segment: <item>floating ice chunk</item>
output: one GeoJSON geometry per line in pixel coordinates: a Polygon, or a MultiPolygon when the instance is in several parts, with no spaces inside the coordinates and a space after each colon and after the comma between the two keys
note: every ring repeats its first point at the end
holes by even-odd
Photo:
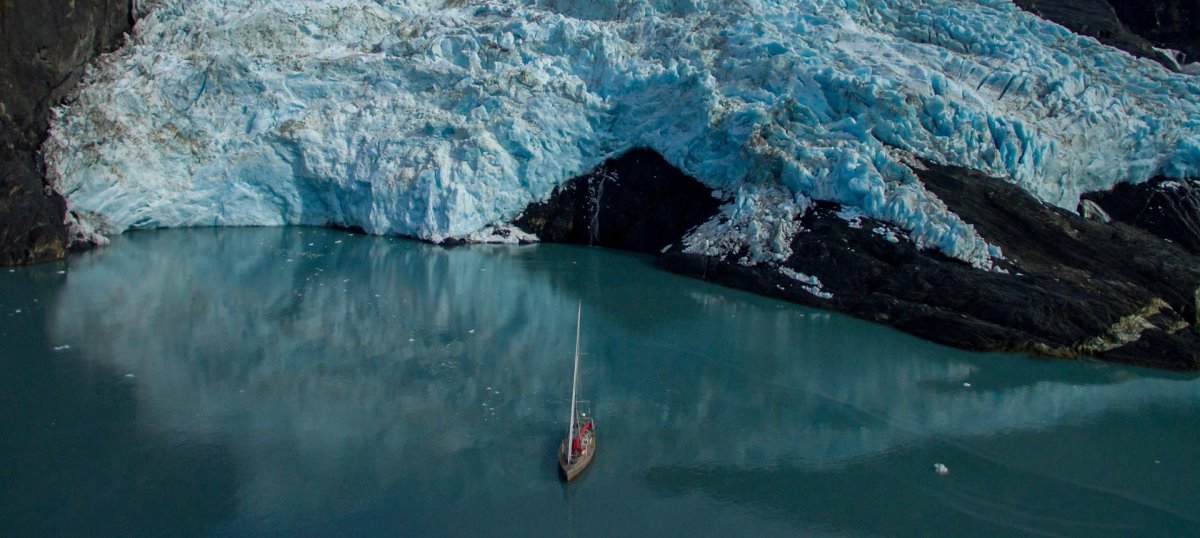
{"type": "Polygon", "coordinates": [[[938,475],[946,475],[950,472],[947,466],[941,463],[935,463],[933,467],[935,471],[938,475]]]}
{"type": "Polygon", "coordinates": [[[53,347],[54,352],[55,351],[61,351],[65,350],[70,349],[71,345],[62,345],[53,347]]]}

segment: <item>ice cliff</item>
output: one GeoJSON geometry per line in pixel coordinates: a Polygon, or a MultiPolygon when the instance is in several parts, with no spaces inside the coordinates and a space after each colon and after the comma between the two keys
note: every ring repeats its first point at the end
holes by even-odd
{"type": "Polygon", "coordinates": [[[916,180],[917,157],[1004,177],[1045,201],[1073,210],[1081,193],[1154,176],[1195,177],[1200,169],[1200,82],[1069,32],[1000,0],[732,0],[324,0],[318,1],[170,0],[155,3],[126,46],[90,70],[76,97],[57,111],[44,152],[50,178],[67,198],[82,241],[132,228],[215,225],[335,224],[435,240],[468,236],[491,224],[506,222],[568,178],[632,147],[649,147],[726,198],[725,222],[744,224],[737,231],[712,222],[690,240],[697,249],[749,243],[760,260],[782,259],[787,235],[804,231],[786,223],[819,199],[839,202],[856,214],[894,223],[913,241],[987,269],[1001,253],[916,180]]]}

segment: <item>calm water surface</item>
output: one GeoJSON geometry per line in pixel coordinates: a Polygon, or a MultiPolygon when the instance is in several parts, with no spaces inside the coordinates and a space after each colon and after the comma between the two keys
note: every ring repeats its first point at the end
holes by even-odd
{"type": "Polygon", "coordinates": [[[757,297],[665,273],[641,256],[570,246],[472,246],[453,249],[319,229],[283,228],[144,232],[117,237],[112,246],[56,263],[0,272],[0,535],[399,536],[828,536],[1200,535],[1200,380],[1127,367],[955,351],[854,319],[757,297]],[[598,417],[598,454],[587,474],[566,487],[555,474],[555,446],[566,426],[576,301],[584,301],[582,390],[598,417]],[[933,472],[935,462],[948,466],[948,476],[933,472]]]}

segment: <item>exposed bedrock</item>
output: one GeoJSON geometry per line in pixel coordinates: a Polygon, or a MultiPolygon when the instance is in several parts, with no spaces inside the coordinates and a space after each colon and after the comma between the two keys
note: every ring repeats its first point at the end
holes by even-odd
{"type": "Polygon", "coordinates": [[[655,253],[668,244],[658,259],[667,269],[722,284],[807,305],[840,311],[885,324],[934,341],[967,349],[1021,351],[1061,357],[1091,356],[1112,361],[1177,370],[1200,370],[1200,334],[1196,330],[1200,258],[1131,225],[1090,220],[1042,203],[1009,184],[966,169],[929,165],[919,173],[926,186],[992,243],[1001,246],[1007,259],[1000,264],[1008,273],[983,271],[933,251],[922,251],[888,225],[860,217],[845,221],[836,204],[820,203],[800,217],[801,231],[791,239],[791,256],[781,264],[742,265],[743,255],[716,257],[685,252],[680,239],[695,225],[709,218],[721,218],[709,191],[646,151],[635,151],[604,164],[594,173],[569,181],[546,202],[533,205],[516,223],[546,240],[599,245],[655,253]],[[600,175],[605,179],[598,230],[591,231],[593,210],[588,193],[600,175]],[[662,221],[678,224],[670,229],[656,225],[662,221]]]}
{"type": "Polygon", "coordinates": [[[23,264],[59,258],[65,254],[67,234],[64,223],[65,201],[45,187],[43,170],[37,152],[45,138],[49,123],[49,111],[58,104],[77,81],[88,61],[120,44],[122,35],[132,27],[132,0],[1,0],[0,5],[0,116],[0,265],[23,264]]]}
{"type": "Polygon", "coordinates": [[[1200,183],[1194,180],[1183,181],[1157,177],[1150,181],[1136,185],[1120,184],[1109,191],[1087,193],[1083,196],[1084,204],[1090,202],[1103,211],[1101,218],[1105,217],[1136,226],[1183,247],[1194,254],[1200,255],[1200,183]]]}
{"type": "Polygon", "coordinates": [[[656,254],[668,245],[679,240],[685,232],[711,218],[720,205],[707,188],[668,163],[656,151],[636,149],[606,162],[590,173],[570,180],[555,190],[547,201],[530,205],[513,223],[522,229],[535,234],[543,241],[585,244],[656,254]]]}
{"type": "Polygon", "coordinates": [[[1193,0],[1109,0],[1118,16],[1125,25],[1143,37],[1162,46],[1183,52],[1185,62],[1200,62],[1200,3],[1193,0]]]}

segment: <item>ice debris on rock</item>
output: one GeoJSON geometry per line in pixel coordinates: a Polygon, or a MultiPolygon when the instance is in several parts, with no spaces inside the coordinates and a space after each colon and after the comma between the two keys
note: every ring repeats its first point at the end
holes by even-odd
{"type": "Polygon", "coordinates": [[[482,229],[466,236],[467,241],[475,243],[493,243],[508,244],[531,243],[539,242],[539,238],[534,234],[526,232],[515,226],[498,226],[488,225],[482,229]]]}
{"type": "Polygon", "coordinates": [[[791,256],[791,242],[795,233],[799,231],[798,217],[807,210],[811,203],[804,195],[793,195],[778,186],[748,185],[737,191],[734,201],[723,206],[718,214],[689,233],[683,240],[684,252],[724,258],[736,255],[738,264],[750,266],[766,262],[781,263],[791,256]]]}
{"type": "MultiPolygon", "coordinates": [[[[154,0],[136,2],[141,18],[129,43],[88,70],[75,96],[56,110],[44,152],[50,181],[67,197],[75,240],[97,242],[130,228],[218,225],[332,224],[437,241],[473,236],[489,225],[503,224],[566,180],[633,146],[650,148],[715,190],[748,193],[782,190],[799,212],[807,200],[830,200],[906,231],[913,241],[986,269],[1002,254],[922,186],[912,172],[917,158],[978,169],[1019,185],[1044,201],[1074,210],[1080,193],[1160,175],[1183,179],[1200,171],[1200,81],[1097,43],[1019,10],[1009,0],[879,0],[750,0],[743,2],[636,0],[275,0],[154,0]]],[[[789,213],[749,202],[732,206],[714,226],[747,241],[736,248],[749,264],[778,259],[791,228],[777,219],[789,213]]],[[[702,248],[733,244],[728,237],[704,235],[702,248]]]]}
{"type": "Polygon", "coordinates": [[[779,270],[782,274],[799,282],[804,289],[811,294],[819,298],[826,299],[831,299],[833,295],[823,290],[823,286],[818,277],[801,273],[787,267],[780,267],[779,270]]]}

